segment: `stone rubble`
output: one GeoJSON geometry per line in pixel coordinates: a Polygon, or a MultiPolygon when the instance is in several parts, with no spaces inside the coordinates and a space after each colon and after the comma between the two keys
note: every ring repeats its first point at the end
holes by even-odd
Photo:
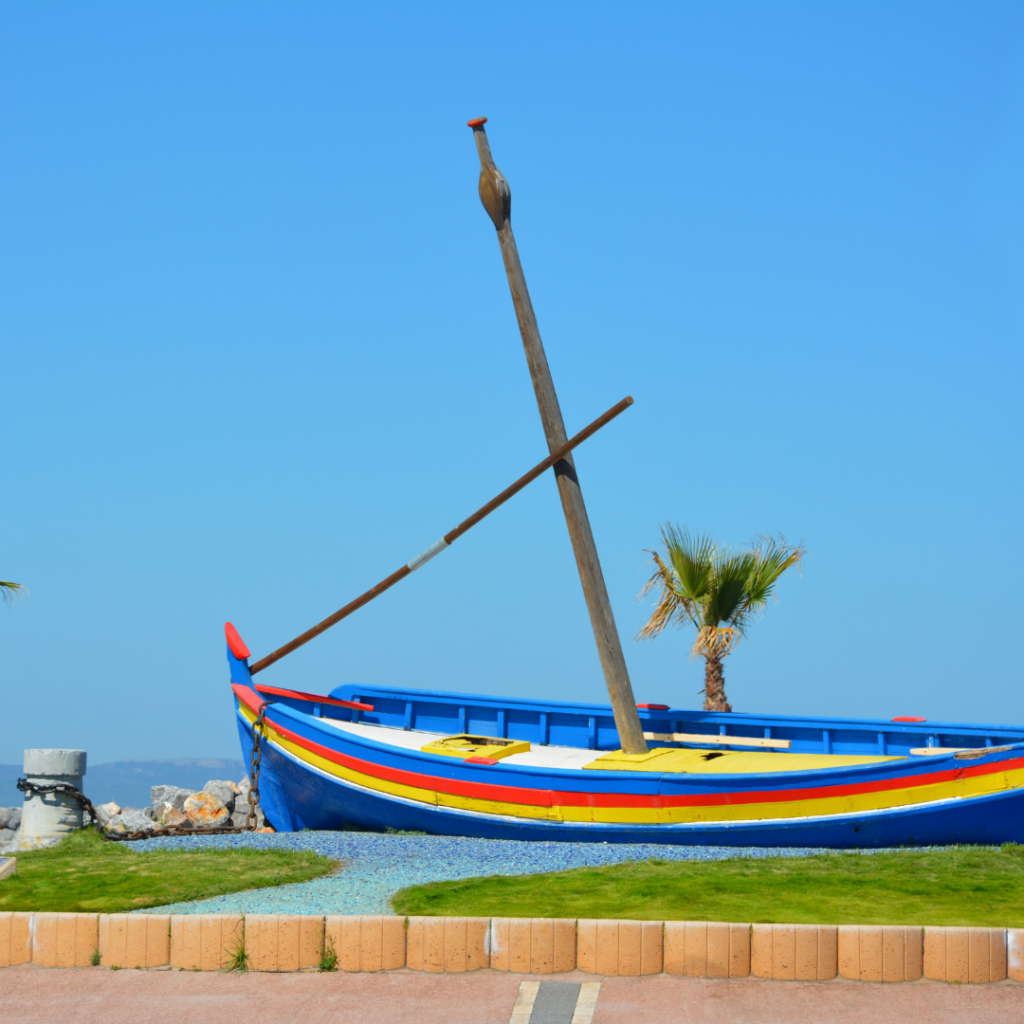
{"type": "Polygon", "coordinates": [[[19,827],[22,816],[22,807],[0,807],[0,829],[8,829],[15,830],[19,827]]]}
{"type": "MultiPolygon", "coordinates": [[[[131,829],[125,816],[130,809],[121,810],[116,804],[106,805],[117,811],[110,819],[110,827],[128,831],[140,830],[149,831],[162,827],[201,828],[205,827],[244,826],[247,822],[249,811],[248,795],[251,788],[249,778],[237,783],[227,780],[210,780],[198,791],[167,785],[154,786],[151,790],[152,805],[141,812],[148,817],[145,821],[135,815],[140,812],[132,811],[131,829]]],[[[262,812],[258,807],[256,828],[263,829],[268,827],[262,812]]]]}
{"type": "Polygon", "coordinates": [[[3,851],[6,846],[14,842],[21,822],[22,812],[22,807],[0,807],[0,851],[3,851]]]}
{"type": "Polygon", "coordinates": [[[134,808],[124,808],[121,813],[115,815],[111,818],[107,827],[112,830],[132,832],[139,831],[151,831],[160,825],[142,810],[134,808]]]}
{"type": "MultiPolygon", "coordinates": [[[[248,798],[251,787],[249,779],[245,778],[239,783],[223,780],[209,780],[200,792],[170,785],[154,785],[151,790],[152,805],[144,808],[121,807],[113,801],[95,807],[100,826],[108,830],[132,832],[149,831],[168,826],[185,828],[202,827],[243,826],[247,823],[250,807],[248,798]]],[[[0,854],[17,845],[22,815],[22,807],[0,807],[0,854]]],[[[271,831],[261,809],[257,808],[256,829],[271,831]]]]}

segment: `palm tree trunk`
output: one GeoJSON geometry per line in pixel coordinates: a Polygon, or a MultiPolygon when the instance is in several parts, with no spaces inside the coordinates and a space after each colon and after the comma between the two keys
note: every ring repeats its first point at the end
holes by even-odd
{"type": "Polygon", "coordinates": [[[705,679],[705,697],[703,709],[709,711],[731,712],[732,708],[726,699],[724,688],[724,672],[721,655],[715,654],[706,654],[705,679]]]}

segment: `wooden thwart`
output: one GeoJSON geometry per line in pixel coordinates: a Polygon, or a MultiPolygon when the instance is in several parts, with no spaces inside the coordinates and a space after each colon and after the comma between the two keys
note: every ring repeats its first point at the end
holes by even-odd
{"type": "Polygon", "coordinates": [[[643,732],[645,740],[668,741],[696,744],[709,744],[780,749],[788,749],[792,746],[790,740],[707,734],[664,733],[643,732]]]}

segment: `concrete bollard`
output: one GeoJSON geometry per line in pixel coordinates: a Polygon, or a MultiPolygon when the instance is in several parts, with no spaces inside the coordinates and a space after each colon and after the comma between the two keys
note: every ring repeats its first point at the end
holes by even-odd
{"type": "MultiPolygon", "coordinates": [[[[19,849],[26,850],[52,845],[70,833],[83,828],[83,811],[76,798],[64,793],[36,793],[26,792],[18,843],[19,849]]],[[[23,769],[28,782],[43,786],[66,783],[81,791],[83,777],[86,772],[86,751],[63,749],[29,749],[24,752],[23,769]]]]}

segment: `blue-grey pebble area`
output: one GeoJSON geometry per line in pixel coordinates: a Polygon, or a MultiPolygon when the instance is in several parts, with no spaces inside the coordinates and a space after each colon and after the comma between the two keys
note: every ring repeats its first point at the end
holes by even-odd
{"type": "Polygon", "coordinates": [[[198,837],[166,837],[130,843],[132,849],[142,854],[152,849],[225,849],[238,848],[311,850],[344,863],[336,873],[307,882],[253,890],[196,901],[161,906],[160,911],[179,914],[226,913],[267,913],[369,915],[394,913],[389,901],[399,890],[415,884],[483,876],[530,874],[648,859],[709,861],[739,856],[757,858],[810,855],[829,851],[809,848],[777,849],[629,844],[534,842],[358,832],[302,832],[294,833],[238,834],[198,837]]]}

